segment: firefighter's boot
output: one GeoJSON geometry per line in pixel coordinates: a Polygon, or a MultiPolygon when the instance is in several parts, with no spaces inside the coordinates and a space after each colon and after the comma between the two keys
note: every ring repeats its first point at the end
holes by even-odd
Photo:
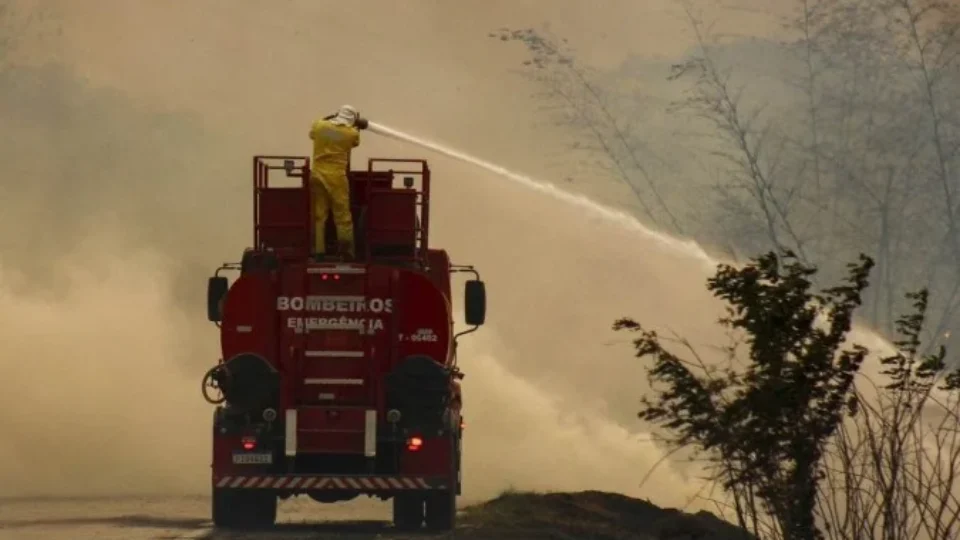
{"type": "Polygon", "coordinates": [[[338,241],[338,253],[342,256],[344,260],[355,260],[355,252],[354,243],[348,240],[346,241],[338,241]]]}

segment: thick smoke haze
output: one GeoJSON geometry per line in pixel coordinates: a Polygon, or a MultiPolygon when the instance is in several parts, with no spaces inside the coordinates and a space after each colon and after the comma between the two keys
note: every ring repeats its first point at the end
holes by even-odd
{"type": "MultiPolygon", "coordinates": [[[[690,47],[690,34],[672,2],[609,1],[603,11],[573,0],[454,3],[434,1],[270,2],[161,1],[12,2],[16,12],[43,8],[45,32],[21,32],[0,79],[0,355],[4,384],[0,399],[0,495],[154,492],[205,493],[208,476],[211,409],[200,397],[200,376],[217,358],[217,329],[203,318],[205,279],[220,262],[238,259],[251,234],[249,156],[259,153],[308,153],[307,128],[313,119],[349,102],[370,118],[550,180],[550,155],[562,150],[566,134],[542,125],[532,84],[512,72],[525,53],[486,36],[498,27],[548,24],[575,44],[587,62],[614,66],[629,53],[672,59],[690,47]]],[[[691,474],[666,463],[640,487],[640,481],[664,456],[634,415],[646,380],[624,337],[609,329],[616,317],[628,316],[707,346],[726,343],[715,322],[721,307],[703,287],[712,270],[693,250],[641,235],[473,167],[365,133],[356,160],[382,155],[430,158],[434,165],[433,245],[446,247],[456,262],[477,265],[488,284],[488,325],[464,341],[461,351],[466,401],[465,499],[487,498],[508,487],[523,489],[605,489],[654,498],[658,504],[682,506],[701,486],[691,474]]],[[[575,185],[613,205],[632,207],[625,187],[580,177],[575,185]]],[[[748,10],[720,19],[729,31],[776,32],[764,15],[748,10]]]]}

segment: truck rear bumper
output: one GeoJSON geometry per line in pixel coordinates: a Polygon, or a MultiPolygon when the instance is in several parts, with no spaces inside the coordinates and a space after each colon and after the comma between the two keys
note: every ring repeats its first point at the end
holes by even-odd
{"type": "Polygon", "coordinates": [[[448,477],[411,476],[357,475],[226,475],[213,478],[214,488],[233,489],[264,489],[300,492],[319,490],[334,490],[367,493],[377,493],[449,489],[451,483],[448,477]]]}

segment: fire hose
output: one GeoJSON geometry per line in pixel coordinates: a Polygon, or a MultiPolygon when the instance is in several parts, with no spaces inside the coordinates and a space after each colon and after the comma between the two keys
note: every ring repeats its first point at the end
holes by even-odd
{"type": "Polygon", "coordinates": [[[207,402],[216,405],[223,403],[226,399],[226,395],[225,388],[229,387],[230,372],[222,362],[208,370],[203,377],[201,390],[204,398],[207,402]],[[211,398],[209,390],[214,390],[220,393],[220,398],[211,398]]]}

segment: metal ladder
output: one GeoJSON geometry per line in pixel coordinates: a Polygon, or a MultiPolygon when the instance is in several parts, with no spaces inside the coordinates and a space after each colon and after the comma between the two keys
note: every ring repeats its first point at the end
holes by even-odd
{"type": "MultiPolygon", "coordinates": [[[[378,366],[373,357],[373,341],[364,323],[366,312],[360,311],[357,318],[361,325],[351,326],[348,321],[346,328],[338,322],[305,328],[300,357],[298,361],[297,386],[298,398],[308,392],[304,389],[314,386],[321,389],[331,388],[329,397],[318,391],[319,403],[297,399],[296,410],[317,410],[364,411],[363,444],[364,455],[370,459],[376,456],[378,396],[380,392],[378,366]],[[342,377],[338,376],[309,377],[304,372],[321,370],[311,369],[318,362],[362,362],[359,376],[342,377]],[[358,403],[341,404],[336,402],[336,388],[342,389],[363,385],[365,398],[358,403]],[[311,333],[322,333],[326,331],[349,332],[351,347],[330,346],[325,338],[311,338],[311,333]],[[352,332],[356,332],[360,339],[353,338],[352,332]]],[[[325,274],[332,280],[356,274],[364,274],[359,295],[354,291],[349,294],[350,300],[368,303],[369,279],[364,268],[338,264],[334,266],[309,266],[305,275],[303,288],[305,299],[316,296],[313,284],[319,274],[325,274]]],[[[301,428],[295,428],[297,432],[287,435],[296,438],[297,434],[305,431],[301,428]]],[[[342,296],[328,293],[322,296],[342,296]]],[[[359,370],[349,369],[341,371],[355,372],[359,370]]]]}

